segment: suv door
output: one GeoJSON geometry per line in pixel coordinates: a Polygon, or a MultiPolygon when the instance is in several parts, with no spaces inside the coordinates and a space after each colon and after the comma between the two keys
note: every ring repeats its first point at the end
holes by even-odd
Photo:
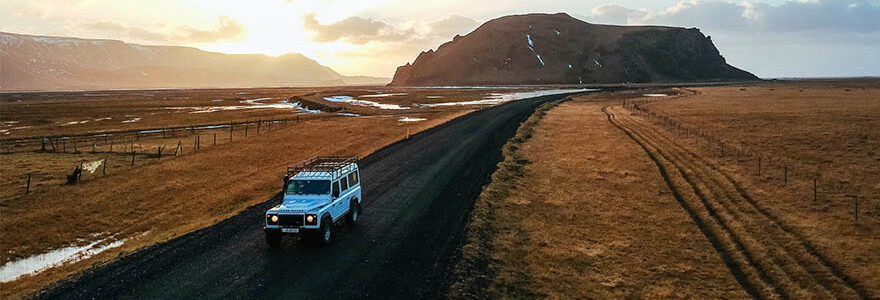
{"type": "Polygon", "coordinates": [[[332,200],[331,206],[329,210],[333,219],[335,220],[342,216],[346,212],[346,208],[343,204],[345,200],[340,197],[343,191],[340,188],[340,182],[341,181],[337,180],[332,183],[332,190],[331,194],[332,200]]]}

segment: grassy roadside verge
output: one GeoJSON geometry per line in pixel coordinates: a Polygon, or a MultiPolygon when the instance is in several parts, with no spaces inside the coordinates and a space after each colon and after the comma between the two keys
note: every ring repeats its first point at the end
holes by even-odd
{"type": "MultiPolygon", "coordinates": [[[[496,298],[500,294],[516,294],[526,298],[534,298],[539,296],[531,285],[532,281],[527,272],[527,268],[520,268],[521,272],[504,276],[504,278],[496,278],[498,271],[491,263],[493,259],[493,237],[497,231],[494,225],[496,217],[496,206],[516,188],[518,180],[525,175],[525,166],[530,163],[520,152],[521,146],[532,137],[538,124],[548,111],[571,98],[566,98],[542,104],[520,127],[515,135],[502,148],[503,159],[498,165],[498,169],[492,176],[491,183],[484,188],[474,205],[466,231],[466,236],[460,259],[453,269],[453,282],[447,295],[454,299],[470,298],[477,299],[496,298]]],[[[513,222],[507,229],[514,230],[519,240],[528,240],[528,233],[513,222]]]]}

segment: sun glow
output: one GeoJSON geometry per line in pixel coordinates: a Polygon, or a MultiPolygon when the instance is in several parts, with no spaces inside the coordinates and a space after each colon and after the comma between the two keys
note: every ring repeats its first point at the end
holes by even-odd
{"type": "MultiPolygon", "coordinates": [[[[350,64],[351,60],[335,58],[335,53],[353,51],[362,46],[341,42],[332,42],[318,43],[311,40],[312,33],[303,28],[303,17],[308,14],[312,14],[322,23],[334,23],[385,2],[381,0],[348,2],[344,1],[262,1],[258,2],[232,1],[216,1],[198,0],[193,2],[203,9],[212,10],[217,14],[232,17],[247,28],[247,33],[241,40],[225,41],[194,45],[206,50],[228,53],[256,53],[277,56],[293,52],[299,53],[323,63],[333,65],[333,62],[345,61],[350,64]]],[[[347,67],[338,68],[341,73],[350,70],[358,70],[357,66],[348,65],[347,67]]]]}

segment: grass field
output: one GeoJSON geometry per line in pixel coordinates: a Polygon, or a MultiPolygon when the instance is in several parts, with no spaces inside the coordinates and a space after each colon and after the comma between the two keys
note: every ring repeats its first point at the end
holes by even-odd
{"type": "Polygon", "coordinates": [[[628,298],[742,298],[746,296],[709,243],[681,209],[652,162],[641,149],[608,122],[601,108],[609,102],[597,100],[602,96],[590,96],[561,104],[547,113],[534,129],[519,135],[529,140],[507,147],[505,160],[476,205],[463,260],[468,266],[460,266],[460,274],[472,273],[480,263],[487,264],[482,283],[488,295],[466,289],[474,282],[463,281],[453,288],[453,297],[464,297],[470,293],[491,298],[628,298]]]}
{"type": "MultiPolygon", "coordinates": [[[[30,294],[51,283],[118,256],[216,223],[277,194],[286,166],[312,156],[354,154],[364,156],[384,146],[473,110],[480,106],[466,106],[398,112],[341,104],[360,112],[360,118],[327,113],[295,115],[296,110],[275,108],[230,110],[236,114],[218,117],[209,114],[172,114],[156,118],[156,123],[122,123],[126,128],[104,128],[97,122],[90,122],[58,132],[73,136],[87,134],[102,128],[116,130],[140,130],[217,122],[230,117],[239,120],[300,116],[301,120],[261,125],[261,133],[257,134],[257,124],[249,124],[246,138],[243,125],[233,129],[233,140],[229,140],[229,127],[131,135],[131,131],[115,133],[110,139],[89,137],[89,146],[80,145],[76,152],[68,143],[66,151],[39,151],[40,145],[31,143],[0,155],[4,197],[0,202],[0,265],[71,246],[114,247],[81,260],[0,284],[1,298],[30,294]],[[102,163],[93,172],[85,171],[81,185],[63,186],[64,176],[82,161],[102,163]],[[24,195],[23,174],[32,174],[31,194],[24,195]],[[173,155],[179,140],[183,146],[182,156],[173,155]],[[136,151],[135,165],[131,166],[131,148],[136,151]],[[161,159],[156,152],[160,146],[165,146],[161,159]],[[103,161],[107,158],[107,173],[103,175],[103,161]],[[195,141],[198,135],[201,141],[197,151],[195,141]],[[216,147],[212,139],[216,132],[218,141],[216,147]],[[110,142],[116,140],[111,153],[110,142]]],[[[131,102],[119,98],[105,100],[105,105],[76,103],[81,100],[59,100],[58,107],[49,104],[33,106],[31,114],[6,114],[9,102],[4,103],[4,123],[27,124],[31,118],[49,118],[48,112],[80,109],[75,114],[88,114],[92,109],[88,105],[99,107],[114,106],[107,113],[117,118],[128,113],[120,103],[131,102]]],[[[482,99],[487,90],[440,92],[471,96],[467,100],[482,99]]],[[[19,133],[19,137],[6,139],[7,146],[22,141],[25,134],[19,133]]],[[[51,127],[45,132],[57,133],[51,127]]],[[[17,107],[8,111],[24,109],[17,107]]]]}
{"type": "Polygon", "coordinates": [[[431,105],[493,99],[537,88],[408,88],[357,87],[353,88],[290,88],[115,91],[20,93],[0,93],[0,155],[7,163],[0,165],[0,201],[20,197],[27,191],[38,191],[44,187],[61,185],[77,165],[93,166],[82,178],[88,180],[129,168],[134,155],[134,165],[155,161],[160,155],[171,156],[260,135],[291,124],[320,119],[332,119],[343,122],[351,118],[394,118],[402,125],[433,119],[451,113],[479,108],[479,105],[431,105]],[[334,98],[341,102],[326,101],[334,98]]]}
{"type": "Polygon", "coordinates": [[[466,297],[486,291],[492,297],[603,298],[647,297],[652,298],[873,298],[880,294],[880,235],[880,203],[873,200],[879,187],[876,129],[880,105],[877,81],[853,81],[769,83],[756,85],[664,90],[626,91],[591,95],[550,110],[527,141],[513,147],[476,204],[452,295],[466,297]],[[848,194],[855,194],[860,200],[859,221],[855,220],[854,204],[848,194]],[[812,179],[819,175],[818,201],[813,202],[812,179]],[[757,157],[762,156],[762,173],[757,175],[757,157]],[[721,142],[728,148],[722,158],[721,142]]]}

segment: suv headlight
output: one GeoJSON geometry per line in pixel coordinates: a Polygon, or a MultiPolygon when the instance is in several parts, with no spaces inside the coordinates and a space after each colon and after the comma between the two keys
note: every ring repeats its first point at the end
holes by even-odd
{"type": "Polygon", "coordinates": [[[277,214],[268,214],[267,217],[267,224],[272,225],[278,224],[277,223],[279,219],[277,214]]]}
{"type": "Polygon", "coordinates": [[[318,221],[317,215],[313,214],[307,214],[305,218],[305,224],[310,225],[316,225],[318,221]]]}

